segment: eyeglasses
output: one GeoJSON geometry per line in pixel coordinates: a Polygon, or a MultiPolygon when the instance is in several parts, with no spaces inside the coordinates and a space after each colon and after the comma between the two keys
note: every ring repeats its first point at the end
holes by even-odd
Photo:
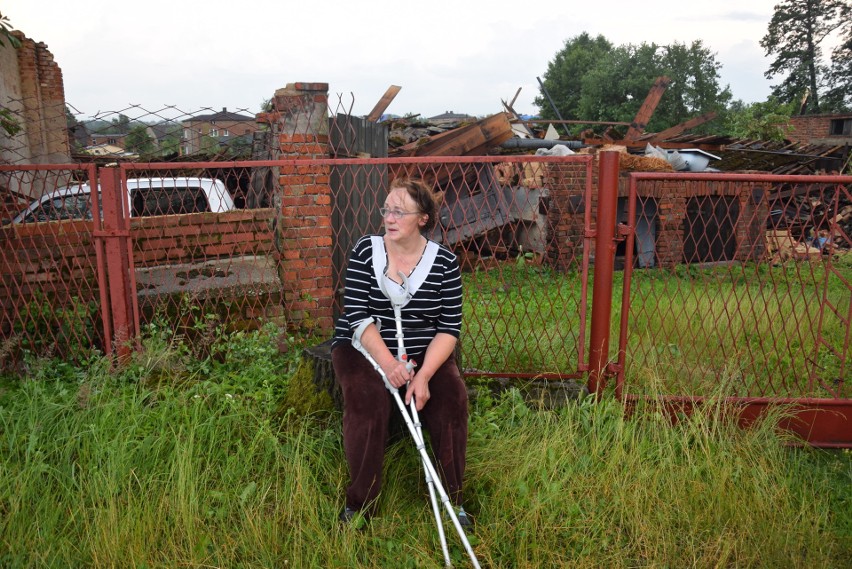
{"type": "Polygon", "coordinates": [[[407,215],[417,215],[421,212],[406,212],[402,210],[396,209],[389,209],[384,207],[379,209],[380,214],[383,218],[390,215],[393,219],[398,220],[407,215]]]}

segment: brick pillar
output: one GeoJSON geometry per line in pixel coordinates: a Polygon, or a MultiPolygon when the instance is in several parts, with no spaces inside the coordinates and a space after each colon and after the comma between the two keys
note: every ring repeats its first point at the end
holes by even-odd
{"type": "MultiPolygon", "coordinates": [[[[303,165],[281,166],[278,179],[283,192],[279,227],[282,256],[282,280],[285,291],[285,301],[288,321],[304,328],[328,332],[333,328],[332,309],[333,292],[332,277],[332,246],[330,166],[307,163],[303,165]]],[[[328,83],[292,83],[276,91],[273,101],[281,159],[328,159],[328,83]]]]}

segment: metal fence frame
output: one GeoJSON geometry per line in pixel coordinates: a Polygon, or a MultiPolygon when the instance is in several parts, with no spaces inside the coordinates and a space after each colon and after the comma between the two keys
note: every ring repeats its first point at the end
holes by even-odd
{"type": "MultiPolygon", "coordinates": [[[[629,178],[627,223],[615,223],[619,185],[619,161],[617,152],[600,152],[596,168],[591,157],[499,157],[339,159],[297,159],[242,162],[125,164],[118,168],[81,167],[77,165],[37,166],[0,166],[0,172],[73,169],[86,171],[89,178],[100,182],[103,219],[95,217],[91,226],[97,261],[98,294],[105,352],[126,355],[138,341],[140,316],[134,266],[133,233],[122,188],[128,175],[134,171],[227,169],[232,168],[266,169],[277,172],[320,172],[329,184],[331,168],[373,168],[380,176],[338,174],[338,178],[368,184],[367,191],[376,191],[386,178],[384,171],[413,174],[448,172],[456,168],[494,168],[500,163],[522,170],[526,166],[539,164],[545,170],[569,166],[575,169],[572,191],[550,196],[550,220],[567,215],[582,216],[581,256],[572,258],[581,275],[581,292],[568,300],[575,302],[579,316],[572,349],[577,351],[575,369],[539,369],[521,372],[510,370],[468,370],[468,375],[557,379],[586,377],[589,390],[602,396],[610,380],[615,377],[615,393],[631,410],[644,395],[634,393],[624,377],[631,358],[627,340],[631,332],[631,281],[633,274],[638,184],[695,181],[732,181],[746,184],[761,183],[852,184],[852,176],[787,176],[708,174],[668,174],[634,173],[629,178]],[[626,244],[620,314],[613,320],[615,250],[622,241],[626,244]],[[614,353],[610,347],[612,322],[621,323],[614,353]],[[587,287],[594,254],[594,285],[590,292],[587,287]],[[591,310],[587,312],[586,299],[591,291],[591,310]],[[590,314],[590,331],[586,340],[586,320],[590,314]]],[[[790,419],[783,425],[818,447],[852,447],[852,400],[840,392],[831,397],[744,395],[724,398],[738,410],[744,424],[755,420],[767,407],[783,404],[793,409],[790,419]]],[[[675,417],[711,398],[681,393],[666,393],[661,396],[675,417]]],[[[849,374],[850,315],[837,315],[847,328],[843,345],[833,347],[843,361],[840,373],[849,374]]],[[[285,246],[272,254],[280,272],[293,257],[285,246]]],[[[358,208],[372,207],[368,202],[358,201],[358,208]]],[[[565,237],[560,235],[558,246],[564,245],[565,237]]],[[[283,191],[289,191],[282,180],[283,191]]],[[[267,239],[261,231],[258,238],[267,239]]],[[[244,219],[252,221],[250,213],[244,219]]]]}

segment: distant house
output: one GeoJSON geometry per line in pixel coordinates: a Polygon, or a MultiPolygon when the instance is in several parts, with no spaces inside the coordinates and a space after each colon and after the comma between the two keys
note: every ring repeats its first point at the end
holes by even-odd
{"type": "Polygon", "coordinates": [[[836,114],[803,115],[790,117],[791,132],[786,136],[792,141],[805,144],[848,145],[852,146],[852,113],[836,114]]]}
{"type": "Polygon", "coordinates": [[[99,143],[88,146],[83,149],[84,153],[94,156],[102,157],[127,158],[133,159],[138,158],[138,155],[134,153],[126,151],[123,147],[108,143],[99,143]]]}
{"type": "Polygon", "coordinates": [[[111,146],[117,148],[121,151],[124,151],[126,147],[125,140],[128,134],[111,133],[113,134],[91,134],[89,147],[106,146],[111,146]]]}
{"type": "Polygon", "coordinates": [[[465,121],[474,120],[475,117],[465,114],[456,113],[452,111],[447,111],[445,113],[428,118],[428,121],[436,125],[444,125],[457,124],[465,121]]]}
{"type": "Polygon", "coordinates": [[[190,155],[209,149],[211,144],[218,146],[220,140],[236,137],[250,136],[259,129],[259,125],[255,122],[255,117],[231,112],[226,107],[220,112],[196,116],[182,122],[183,127],[182,150],[182,155],[190,155]]]}

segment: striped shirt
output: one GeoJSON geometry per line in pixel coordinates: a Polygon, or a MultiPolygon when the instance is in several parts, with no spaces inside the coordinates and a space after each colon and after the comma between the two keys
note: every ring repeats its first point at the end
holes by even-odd
{"type": "MultiPolygon", "coordinates": [[[[402,325],[406,351],[411,359],[421,362],[427,346],[439,331],[459,338],[462,318],[462,295],[461,274],[457,258],[449,249],[433,241],[428,241],[426,252],[409,278],[411,298],[401,311],[402,325]]],[[[384,278],[387,291],[394,285],[399,290],[401,286],[387,279],[381,268],[387,267],[387,259],[381,236],[367,236],[361,238],[355,245],[350,255],[345,278],[344,313],[338,318],[333,346],[350,341],[354,332],[365,319],[373,318],[386,345],[396,355],[397,347],[395,318],[391,303],[379,287],[379,278],[384,278]],[[377,257],[375,266],[373,261],[374,251],[377,257]]]]}

